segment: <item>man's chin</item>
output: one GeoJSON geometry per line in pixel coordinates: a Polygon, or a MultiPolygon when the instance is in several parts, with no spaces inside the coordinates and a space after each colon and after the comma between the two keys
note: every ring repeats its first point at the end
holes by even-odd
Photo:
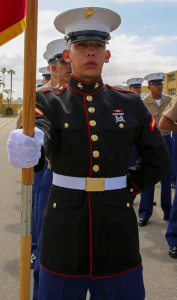
{"type": "Polygon", "coordinates": [[[92,79],[94,78],[98,78],[100,75],[101,74],[97,72],[99,71],[93,70],[86,70],[88,71],[84,72],[84,77],[92,79]]]}

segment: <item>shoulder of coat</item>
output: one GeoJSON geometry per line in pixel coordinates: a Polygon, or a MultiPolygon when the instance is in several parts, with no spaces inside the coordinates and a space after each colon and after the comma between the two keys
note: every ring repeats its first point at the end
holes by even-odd
{"type": "Polygon", "coordinates": [[[120,92],[127,93],[125,92],[130,93],[137,94],[129,90],[124,89],[120,89],[116,88],[115,87],[108,84],[106,84],[107,87],[120,92]]]}
{"type": "Polygon", "coordinates": [[[162,94],[162,97],[167,100],[171,101],[173,98],[173,97],[166,94],[162,94]]]}
{"type": "Polygon", "coordinates": [[[55,94],[56,95],[60,95],[63,91],[64,93],[65,88],[66,90],[66,85],[64,85],[60,87],[54,87],[50,86],[52,87],[47,87],[41,90],[42,93],[51,92],[55,94]]]}

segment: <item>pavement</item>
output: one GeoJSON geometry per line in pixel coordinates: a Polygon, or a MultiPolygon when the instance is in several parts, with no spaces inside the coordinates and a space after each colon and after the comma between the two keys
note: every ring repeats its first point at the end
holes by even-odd
{"type": "MultiPolygon", "coordinates": [[[[21,196],[21,169],[17,169],[11,166],[8,162],[6,146],[7,141],[10,131],[15,129],[16,120],[12,119],[0,118],[0,126],[9,121],[13,121],[0,128],[0,149],[1,157],[0,180],[0,266],[0,299],[5,300],[19,300],[19,279],[20,257],[20,218],[21,196]]],[[[162,220],[163,214],[160,205],[160,184],[156,184],[155,199],[157,203],[152,216],[147,226],[139,229],[141,254],[142,254],[144,270],[144,279],[146,291],[146,300],[177,300],[177,260],[170,258],[168,254],[168,246],[165,238],[165,234],[168,222],[162,220]]],[[[138,195],[134,205],[135,212],[137,213],[139,204],[139,197],[138,195]]],[[[32,288],[33,282],[31,273],[31,300],[32,298],[32,288]]]]}

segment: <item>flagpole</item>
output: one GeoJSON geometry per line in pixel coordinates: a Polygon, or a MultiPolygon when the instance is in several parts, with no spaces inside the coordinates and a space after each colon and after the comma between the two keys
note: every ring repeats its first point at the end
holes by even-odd
{"type": "MultiPolygon", "coordinates": [[[[38,2],[38,0],[27,0],[26,21],[25,37],[24,60],[24,81],[23,104],[23,132],[27,135],[32,137],[34,135],[35,117],[35,109],[36,87],[36,69],[37,35],[38,2]]],[[[32,195],[33,173],[33,168],[28,169],[22,169],[22,188],[21,211],[21,244],[20,267],[20,300],[30,300],[30,279],[31,247],[31,237],[32,203],[32,195]]]]}

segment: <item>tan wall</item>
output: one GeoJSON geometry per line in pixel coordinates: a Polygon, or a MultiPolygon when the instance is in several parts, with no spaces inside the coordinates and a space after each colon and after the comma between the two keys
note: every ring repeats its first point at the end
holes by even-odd
{"type": "MultiPolygon", "coordinates": [[[[0,116],[1,114],[6,115],[6,111],[8,107],[8,103],[4,102],[4,100],[2,94],[0,94],[0,116]]],[[[16,116],[17,116],[18,112],[23,105],[24,104],[21,104],[9,103],[9,108],[11,108],[13,112],[13,115],[16,116]]]]}
{"type": "Polygon", "coordinates": [[[147,86],[142,86],[142,93],[150,93],[150,91],[147,86]]]}

